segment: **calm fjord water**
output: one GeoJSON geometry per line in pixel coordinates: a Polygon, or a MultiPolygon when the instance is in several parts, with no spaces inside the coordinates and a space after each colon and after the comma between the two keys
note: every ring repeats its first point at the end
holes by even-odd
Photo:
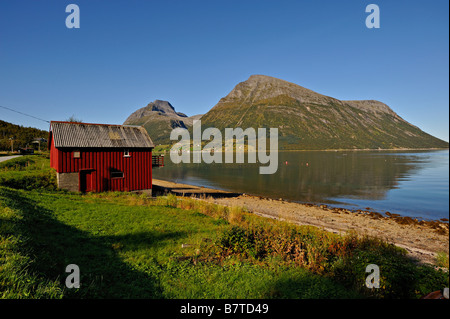
{"type": "Polygon", "coordinates": [[[315,151],[279,152],[278,158],[279,162],[278,171],[272,175],[259,175],[260,164],[184,164],[173,164],[170,160],[170,156],[166,155],[165,167],[152,170],[154,178],[195,185],[274,198],[281,198],[292,201],[312,203],[325,203],[330,206],[343,207],[351,209],[365,209],[369,207],[373,210],[383,213],[387,211],[407,216],[429,219],[449,218],[449,150],[438,150],[436,151],[315,151]]]}

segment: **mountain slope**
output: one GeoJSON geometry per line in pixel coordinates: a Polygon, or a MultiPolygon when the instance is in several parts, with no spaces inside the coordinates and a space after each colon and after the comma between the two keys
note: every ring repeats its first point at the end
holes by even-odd
{"type": "Polygon", "coordinates": [[[178,127],[185,128],[191,127],[194,119],[198,119],[201,115],[197,115],[192,117],[188,117],[184,113],[176,112],[174,108],[168,101],[156,100],[150,103],[145,107],[139,109],[130,115],[123,124],[126,125],[136,125],[143,126],[147,131],[155,144],[171,144],[170,137],[170,133],[173,129],[178,127]]]}
{"type": "Polygon", "coordinates": [[[249,127],[258,128],[279,127],[279,149],[384,149],[407,148],[448,148],[448,143],[430,135],[404,120],[386,105],[380,102],[371,100],[363,101],[343,101],[320,94],[295,84],[272,77],[261,75],[253,75],[246,81],[239,83],[227,96],[223,98],[207,113],[202,118],[202,129],[209,127],[215,127],[220,129],[240,127],[244,129],[249,127]]]}

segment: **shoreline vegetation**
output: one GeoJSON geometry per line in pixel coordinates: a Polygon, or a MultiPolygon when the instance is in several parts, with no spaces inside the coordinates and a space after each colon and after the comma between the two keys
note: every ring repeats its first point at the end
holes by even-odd
{"type": "Polygon", "coordinates": [[[448,286],[448,226],[439,230],[427,225],[397,223],[394,219],[365,214],[352,214],[342,211],[243,195],[237,197],[205,198],[184,197],[171,194],[149,197],[145,194],[114,192],[79,194],[54,189],[55,181],[46,157],[41,155],[22,157],[0,164],[0,298],[185,298],[199,299],[206,298],[279,299],[392,298],[415,299],[448,286]],[[74,290],[65,288],[65,267],[73,262],[81,268],[81,289],[74,290]],[[380,289],[370,289],[365,286],[366,266],[373,263],[381,267],[380,289]],[[416,255],[409,250],[412,246],[417,248],[416,255]],[[403,246],[397,239],[406,240],[403,246]],[[375,236],[377,231],[385,236],[375,236]],[[288,213],[294,207],[295,214],[288,213]],[[339,225],[348,227],[339,229],[339,225]]]}
{"type": "Polygon", "coordinates": [[[421,220],[387,212],[383,214],[370,210],[363,210],[359,209],[353,210],[323,204],[301,203],[281,199],[276,199],[254,195],[228,193],[232,196],[226,196],[228,192],[196,186],[154,179],[155,189],[164,194],[172,192],[179,196],[194,196],[199,199],[213,203],[230,207],[239,207],[254,214],[268,218],[288,222],[299,225],[314,226],[336,234],[340,234],[350,231],[355,231],[361,234],[366,234],[394,244],[405,249],[409,255],[421,262],[434,263],[435,258],[443,252],[449,252],[449,226],[448,219],[444,218],[437,220],[421,220]]]}
{"type": "MultiPolygon", "coordinates": [[[[377,148],[373,149],[369,148],[362,149],[358,148],[350,149],[302,149],[296,150],[297,149],[292,149],[270,150],[276,152],[330,152],[353,151],[422,151],[445,150],[450,150],[447,146],[446,148],[385,148],[387,149],[377,148]]],[[[169,153],[173,145],[159,145],[154,147],[155,148],[153,153],[157,155],[169,153]]],[[[218,150],[216,151],[225,153],[225,147],[223,147],[222,150],[218,150]]],[[[209,141],[202,141],[202,147],[205,145],[209,141]]],[[[232,151],[236,151],[236,144],[233,144],[234,150],[232,151]]],[[[247,153],[249,152],[246,147],[243,152],[247,153]]],[[[191,147],[189,152],[193,152],[193,148],[191,147]]],[[[244,146],[247,147],[247,145],[244,146]]]]}

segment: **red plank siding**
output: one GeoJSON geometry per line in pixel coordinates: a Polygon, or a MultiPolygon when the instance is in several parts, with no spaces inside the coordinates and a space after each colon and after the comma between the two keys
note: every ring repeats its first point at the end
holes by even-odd
{"type": "Polygon", "coordinates": [[[73,158],[73,149],[56,149],[53,144],[50,148],[51,167],[55,168],[58,173],[73,173],[82,170],[93,169],[92,182],[92,188],[96,191],[129,191],[152,188],[151,172],[152,168],[152,153],[149,149],[136,150],[130,151],[130,157],[124,157],[124,151],[121,149],[109,149],[75,150],[80,152],[80,158],[73,158]],[[115,169],[124,172],[124,178],[111,178],[111,169],[115,169]]]}

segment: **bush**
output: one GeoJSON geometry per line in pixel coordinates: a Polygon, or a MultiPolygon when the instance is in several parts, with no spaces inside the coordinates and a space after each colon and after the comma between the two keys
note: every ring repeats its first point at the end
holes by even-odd
{"type": "Polygon", "coordinates": [[[405,251],[393,245],[385,243],[380,240],[364,238],[360,242],[352,254],[344,258],[336,260],[331,267],[330,275],[345,285],[369,296],[379,298],[418,298],[430,292],[442,289],[448,286],[448,274],[429,265],[418,265],[408,258],[405,251]],[[365,285],[365,279],[370,274],[365,272],[368,264],[374,264],[378,266],[380,270],[380,289],[368,289],[365,285]]]}
{"type": "Polygon", "coordinates": [[[406,256],[406,251],[376,238],[364,237],[359,237],[351,233],[343,236],[329,233],[313,227],[300,227],[278,223],[267,223],[260,225],[235,225],[225,230],[216,242],[214,254],[222,261],[233,257],[242,261],[246,259],[263,264],[270,264],[274,257],[278,264],[295,265],[339,282],[349,289],[363,295],[374,298],[418,298],[432,291],[436,291],[448,286],[448,273],[428,265],[418,265],[406,256]],[[370,263],[378,266],[380,270],[380,289],[370,289],[366,287],[366,279],[368,275],[366,268],[370,263]]]}
{"type": "Polygon", "coordinates": [[[243,228],[238,226],[234,226],[224,232],[218,241],[218,246],[224,251],[226,251],[230,254],[237,254],[246,257],[250,256],[255,257],[256,255],[254,234],[243,228]]]}
{"type": "Polygon", "coordinates": [[[54,190],[57,188],[56,175],[53,169],[49,167],[48,155],[45,154],[41,155],[31,155],[14,158],[4,162],[0,163],[0,185],[13,188],[29,190],[36,189],[43,189],[54,190]]]}
{"type": "Polygon", "coordinates": [[[13,188],[20,189],[30,190],[35,189],[41,189],[54,190],[57,188],[56,175],[54,171],[50,169],[39,171],[14,171],[2,172],[0,175],[0,185],[13,188]]]}

